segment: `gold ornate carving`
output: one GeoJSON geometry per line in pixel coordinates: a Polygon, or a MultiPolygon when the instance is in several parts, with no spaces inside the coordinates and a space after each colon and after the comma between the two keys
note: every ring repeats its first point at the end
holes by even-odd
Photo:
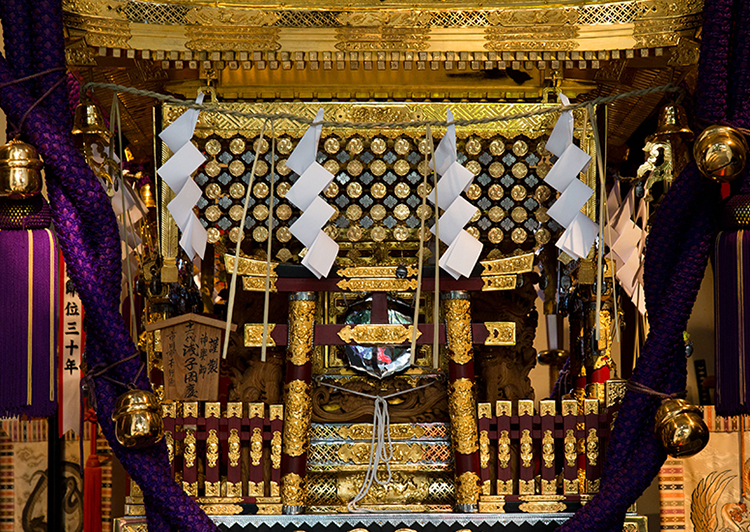
{"type": "Polygon", "coordinates": [[[587,493],[591,494],[596,493],[599,491],[600,487],[600,479],[595,479],[591,480],[587,480],[587,493]]]}
{"type": "Polygon", "coordinates": [[[542,456],[544,463],[545,467],[549,468],[553,467],[554,463],[554,439],[552,435],[552,431],[546,429],[542,442],[542,456]]]}
{"type": "Polygon", "coordinates": [[[198,482],[196,481],[191,483],[189,482],[183,481],[182,486],[183,484],[183,489],[189,496],[194,497],[198,497],[198,482]]]}
{"type": "Polygon", "coordinates": [[[196,456],[196,439],[194,430],[187,430],[184,440],[184,455],[185,465],[187,468],[191,468],[195,466],[196,456]]]}
{"type": "Polygon", "coordinates": [[[262,418],[264,414],[264,403],[248,403],[248,414],[249,418],[262,418]]]}
{"type": "Polygon", "coordinates": [[[216,429],[210,429],[206,442],[206,455],[208,467],[212,468],[216,467],[218,462],[219,456],[219,438],[216,429]]]}
{"type": "Polygon", "coordinates": [[[575,494],[579,492],[579,480],[577,479],[572,480],[564,479],[563,482],[564,489],[564,493],[569,494],[575,494]]]}
{"type": "Polygon", "coordinates": [[[171,431],[165,431],[165,439],[168,452],[169,464],[173,463],[174,459],[175,451],[174,439],[171,431]]]}
{"type": "Polygon", "coordinates": [[[282,440],[280,431],[274,431],[271,442],[271,453],[272,469],[280,469],[281,461],[281,450],[282,446],[281,444],[282,440]]]}
{"type": "Polygon", "coordinates": [[[509,433],[507,430],[502,430],[499,437],[498,442],[498,461],[501,468],[508,468],[511,456],[511,451],[509,433]]]}
{"type": "Polygon", "coordinates": [[[482,291],[490,291],[513,290],[516,288],[517,282],[517,275],[503,275],[501,276],[482,276],[483,283],[482,291]]]}
{"type": "Polygon", "coordinates": [[[304,506],[304,491],[305,487],[303,478],[299,475],[295,473],[288,473],[281,478],[281,491],[282,501],[285,506],[304,506]]]}
{"type": "Polygon", "coordinates": [[[192,417],[197,418],[198,416],[198,402],[184,402],[183,405],[183,413],[186,418],[192,417]]]}
{"type": "Polygon", "coordinates": [[[280,19],[279,15],[275,12],[252,9],[231,9],[224,7],[196,7],[187,12],[185,16],[185,20],[188,24],[206,26],[245,26],[262,27],[272,25],[280,19]]]}
{"type": "Polygon", "coordinates": [[[301,380],[294,380],[286,385],[286,395],[287,415],[284,426],[283,437],[283,450],[286,455],[294,457],[301,456],[306,452],[309,441],[309,429],[311,417],[311,403],[310,388],[308,384],[301,380]]]}
{"type": "Polygon", "coordinates": [[[282,515],[282,504],[258,504],[257,507],[258,507],[257,514],[260,515],[282,515]]]}
{"type": "Polygon", "coordinates": [[[479,485],[479,478],[477,474],[471,471],[467,471],[458,476],[456,480],[456,504],[476,504],[479,499],[479,494],[480,490],[479,485]]]}
{"type": "Polygon", "coordinates": [[[462,378],[455,381],[449,385],[449,411],[451,423],[451,430],[455,451],[461,454],[470,454],[478,450],[478,440],[475,401],[473,393],[473,382],[466,378],[462,378]]]}
{"type": "Polygon", "coordinates": [[[216,497],[220,496],[221,492],[221,482],[219,481],[213,482],[205,481],[204,486],[206,496],[211,497],[216,497]]]}
{"type": "Polygon", "coordinates": [[[278,497],[280,496],[280,492],[279,485],[276,481],[270,481],[270,495],[273,497],[278,497]]]}
{"type": "MultiPolygon", "coordinates": [[[[360,465],[369,463],[371,452],[371,443],[345,443],[339,447],[337,454],[339,459],[345,462],[360,465]]],[[[407,443],[399,442],[392,444],[393,453],[390,462],[392,464],[401,464],[418,462],[424,457],[424,450],[421,444],[417,443],[407,443]]]]}
{"type": "Polygon", "coordinates": [[[290,316],[288,336],[289,340],[288,351],[288,359],[292,364],[300,366],[308,362],[310,358],[310,353],[313,348],[313,335],[316,305],[315,301],[303,300],[295,300],[289,302],[289,310],[290,316]]]}
{"type": "Polygon", "coordinates": [[[523,416],[525,415],[530,416],[534,416],[534,402],[531,400],[524,400],[518,400],[518,408],[519,416],[523,416]]]}
{"type": "Polygon", "coordinates": [[[243,407],[242,403],[238,402],[229,402],[227,405],[227,418],[242,418],[242,411],[243,407]]]}
{"type": "MultiPolygon", "coordinates": [[[[339,330],[337,334],[346,343],[355,343],[365,345],[395,345],[404,343],[411,340],[413,332],[413,325],[407,327],[400,324],[359,324],[354,326],[347,325],[339,330]]],[[[417,329],[417,339],[422,333],[417,329]]]]}
{"type": "Polygon", "coordinates": [[[480,466],[483,470],[489,466],[490,452],[490,442],[489,438],[488,431],[482,430],[479,436],[479,449],[480,466]]]}
{"type": "Polygon", "coordinates": [[[491,481],[488,479],[482,483],[481,488],[481,494],[482,496],[491,494],[491,481]]]}
{"type": "MultiPolygon", "coordinates": [[[[396,278],[396,274],[397,266],[379,266],[375,267],[371,266],[365,267],[350,267],[339,269],[337,273],[340,277],[357,278],[378,278],[389,277],[396,278]]],[[[412,277],[418,275],[418,268],[410,265],[406,265],[406,277],[412,277]]]]}
{"type": "MultiPolygon", "coordinates": [[[[267,268],[267,262],[263,260],[259,260],[246,257],[240,257],[238,265],[238,275],[245,276],[258,277],[265,279],[267,268]]],[[[233,272],[235,260],[235,256],[230,254],[225,254],[225,267],[228,274],[233,272]]],[[[271,262],[271,277],[277,277],[276,270],[278,263],[271,262]]]]}
{"type": "Polygon", "coordinates": [[[283,418],[283,405],[269,405],[269,414],[270,422],[277,419],[282,420],[283,418]]]}
{"type": "Polygon", "coordinates": [[[491,407],[491,403],[478,403],[478,415],[479,419],[492,419],[491,407]]]}
{"type": "Polygon", "coordinates": [[[516,344],[516,322],[485,322],[484,325],[488,332],[488,336],[483,345],[494,346],[512,346],[516,344]]]}
{"type": "Polygon", "coordinates": [[[578,405],[577,400],[573,399],[564,399],[562,402],[562,413],[564,417],[569,415],[576,416],[578,413],[578,405]]]}
{"type": "Polygon", "coordinates": [[[534,494],[535,486],[534,480],[519,480],[519,494],[534,494]]]}
{"type": "Polygon", "coordinates": [[[540,403],[540,416],[554,416],[556,409],[556,404],[554,400],[541,400],[540,403]]]}
{"type": "Polygon", "coordinates": [[[343,279],[336,284],[341,290],[358,291],[389,291],[401,292],[417,290],[417,279],[378,278],[356,278],[352,279],[343,279]]]}
{"type": "Polygon", "coordinates": [[[555,495],[557,488],[557,484],[556,480],[549,480],[541,479],[541,493],[544,495],[555,495]]]}
{"type": "Polygon", "coordinates": [[[220,418],[221,414],[221,407],[220,403],[216,402],[207,402],[204,408],[205,416],[207,417],[220,418]]]}
{"type": "Polygon", "coordinates": [[[264,493],[264,482],[262,481],[257,483],[252,481],[248,481],[248,496],[255,497],[262,497],[264,493]]]}
{"type": "Polygon", "coordinates": [[[206,505],[201,505],[201,509],[208,515],[237,515],[241,514],[243,510],[242,506],[235,504],[204,504],[206,505]]]}
{"type": "Polygon", "coordinates": [[[480,499],[479,504],[479,513],[505,513],[505,501],[485,501],[480,499]]]}
{"type": "Polygon", "coordinates": [[[533,271],[534,259],[534,253],[528,253],[528,254],[492,260],[479,261],[484,268],[481,276],[492,275],[504,275],[525,273],[533,271]]]}
{"type": "Polygon", "coordinates": [[[255,427],[251,436],[250,445],[250,456],[252,463],[252,465],[256,466],[260,465],[260,463],[262,456],[262,443],[263,441],[261,429],[257,427],[255,427]]]}
{"type": "Polygon", "coordinates": [[[525,428],[522,432],[520,440],[520,456],[523,467],[530,467],[533,459],[533,441],[529,430],[525,428]]]}
{"type": "Polygon", "coordinates": [[[586,442],[586,454],[589,464],[593,466],[597,465],[598,458],[599,452],[599,443],[596,428],[590,428],[587,435],[586,442]]]}
{"type": "MultiPolygon", "coordinates": [[[[69,12],[64,14],[64,24],[75,37],[83,36],[87,45],[92,47],[125,48],[129,47],[128,42],[131,37],[131,32],[127,21],[108,18],[85,15],[81,15],[69,12]]],[[[90,4],[94,3],[84,2],[90,4]]]]}
{"type": "Polygon", "coordinates": [[[576,467],[576,458],[577,454],[576,449],[576,439],[573,429],[568,429],[565,436],[564,441],[564,454],[566,462],[569,467],[576,467]]]}
{"type": "MultiPolygon", "coordinates": [[[[243,290],[247,291],[264,292],[265,290],[265,278],[255,277],[246,277],[242,277],[243,290]]],[[[277,277],[271,277],[269,284],[269,292],[277,292],[276,283],[277,277]]]]}
{"type": "Polygon", "coordinates": [[[470,301],[466,299],[447,299],[443,301],[443,306],[446,322],[446,330],[449,355],[455,364],[465,364],[473,359],[471,325],[470,301]]]}
{"type": "Polygon", "coordinates": [[[496,402],[496,416],[511,416],[511,411],[512,405],[511,401],[503,400],[496,402]]]}
{"type": "Polygon", "coordinates": [[[498,495],[504,495],[513,494],[513,481],[509,479],[505,481],[501,480],[497,480],[497,491],[498,495]]]}
{"type": "Polygon", "coordinates": [[[242,496],[242,482],[234,483],[227,481],[227,496],[242,496]]]}
{"type": "MultiPolygon", "coordinates": [[[[263,324],[244,324],[244,347],[262,347],[263,331],[263,324]]],[[[277,346],[271,335],[275,327],[275,324],[268,323],[267,341],[266,345],[270,347],[277,346]]]]}
{"type": "Polygon", "coordinates": [[[606,407],[609,409],[622,401],[627,389],[626,385],[627,381],[622,379],[611,379],[606,382],[606,407]]]}
{"type": "MultiPolygon", "coordinates": [[[[425,433],[425,428],[421,426],[402,423],[393,423],[389,425],[390,438],[393,440],[403,440],[415,438],[421,438],[425,433]]],[[[370,440],[372,437],[372,424],[353,424],[351,425],[342,425],[338,430],[338,434],[341,438],[356,440],[370,440]]]]}
{"type": "Polygon", "coordinates": [[[237,428],[232,428],[229,435],[228,440],[228,456],[230,463],[231,467],[237,467],[239,464],[241,448],[241,442],[239,433],[237,428]]]}
{"type": "Polygon", "coordinates": [[[519,508],[522,512],[529,513],[557,513],[565,511],[567,507],[565,503],[557,501],[535,501],[533,502],[525,502],[520,504],[519,508]]]}

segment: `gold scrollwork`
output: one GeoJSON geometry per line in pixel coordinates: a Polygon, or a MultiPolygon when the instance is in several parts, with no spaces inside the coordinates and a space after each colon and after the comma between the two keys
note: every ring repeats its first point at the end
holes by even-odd
{"type": "Polygon", "coordinates": [[[482,430],[479,437],[479,449],[480,467],[485,470],[489,465],[490,453],[490,442],[489,438],[488,431],[482,430]]]}
{"type": "MultiPolygon", "coordinates": [[[[244,324],[244,347],[262,347],[263,331],[263,324],[244,324]]],[[[268,324],[267,333],[267,341],[266,345],[270,347],[277,346],[271,335],[275,327],[275,324],[268,324]]]]}
{"type": "Polygon", "coordinates": [[[205,505],[201,505],[201,509],[208,515],[237,515],[241,514],[243,510],[241,505],[234,504],[207,504],[205,505]]]}
{"type": "Polygon", "coordinates": [[[521,436],[520,441],[520,456],[523,467],[530,467],[533,459],[533,441],[529,429],[524,429],[521,436]]]}
{"type": "MultiPolygon", "coordinates": [[[[265,292],[265,278],[255,277],[250,277],[245,276],[242,277],[243,291],[265,292]]],[[[269,284],[269,292],[277,292],[276,283],[277,277],[271,277],[269,284]]]]}
{"type": "Polygon", "coordinates": [[[169,464],[173,463],[174,459],[175,450],[174,439],[171,431],[165,431],[165,439],[168,452],[169,464]]]}
{"type": "Polygon", "coordinates": [[[281,478],[281,491],[283,504],[286,506],[304,506],[304,481],[302,477],[295,473],[288,473],[281,478]]]}
{"type": "Polygon", "coordinates": [[[501,468],[508,468],[511,456],[511,442],[509,436],[509,432],[506,430],[502,430],[499,437],[498,442],[498,461],[501,468]]]}
{"type": "Polygon", "coordinates": [[[470,305],[470,301],[466,299],[447,299],[443,301],[443,306],[446,322],[447,343],[449,350],[449,355],[455,364],[465,364],[473,359],[472,343],[470,305]]]}
{"type": "Polygon", "coordinates": [[[220,417],[221,409],[220,403],[216,402],[210,402],[205,404],[205,417],[211,417],[218,418],[220,417]]]}
{"type": "Polygon", "coordinates": [[[476,504],[479,499],[480,490],[479,483],[479,478],[477,474],[470,471],[466,471],[457,477],[456,482],[456,500],[457,504],[476,504]]]}
{"type": "Polygon", "coordinates": [[[283,405],[269,405],[269,415],[270,421],[277,420],[275,419],[283,420],[283,405]]]}
{"type": "Polygon", "coordinates": [[[500,495],[504,495],[513,494],[513,480],[509,479],[510,480],[497,480],[497,493],[500,495]]]}
{"type": "Polygon", "coordinates": [[[378,278],[355,278],[351,279],[343,279],[336,284],[341,290],[358,291],[388,291],[403,292],[416,290],[417,286],[417,279],[378,278]]]}
{"type": "Polygon", "coordinates": [[[281,461],[281,442],[282,440],[280,431],[274,431],[271,442],[271,453],[272,469],[280,469],[281,461]]]}
{"type": "Polygon", "coordinates": [[[239,433],[237,428],[232,428],[229,435],[228,440],[228,456],[231,467],[236,467],[239,465],[241,444],[239,433]]]}
{"type": "MultiPolygon", "coordinates": [[[[237,271],[238,275],[258,277],[265,279],[267,269],[267,265],[266,261],[262,260],[253,259],[245,257],[240,257],[237,271]]],[[[227,272],[231,274],[234,268],[235,255],[225,254],[225,267],[227,272]]],[[[276,276],[276,268],[279,263],[271,262],[271,276],[276,276]]]]}
{"type": "Polygon", "coordinates": [[[491,411],[491,403],[478,403],[478,417],[481,419],[491,419],[492,416],[491,411]]]}
{"type": "Polygon", "coordinates": [[[525,502],[520,504],[519,508],[522,512],[529,513],[557,513],[565,511],[567,507],[566,503],[554,501],[536,501],[534,502],[525,502]]]}
{"type": "Polygon", "coordinates": [[[534,402],[531,400],[518,400],[518,406],[519,416],[534,416],[534,402]]]}
{"type": "Polygon", "coordinates": [[[264,493],[264,482],[262,481],[257,483],[252,481],[248,481],[248,496],[253,497],[262,497],[264,493]]]}
{"type": "Polygon", "coordinates": [[[554,439],[552,435],[552,431],[546,429],[542,442],[542,456],[545,468],[552,468],[554,465],[554,439]]]}
{"type": "Polygon", "coordinates": [[[242,417],[242,411],[243,407],[242,403],[238,402],[231,402],[227,404],[227,418],[238,418],[242,417]]]}
{"type": "Polygon", "coordinates": [[[212,468],[216,467],[218,462],[219,456],[219,439],[216,429],[210,429],[206,442],[206,454],[208,466],[212,468]]]}
{"type": "Polygon", "coordinates": [[[189,482],[183,481],[182,486],[183,484],[183,489],[189,496],[194,497],[198,497],[198,482],[196,481],[191,483],[189,482]]]}
{"type": "Polygon", "coordinates": [[[197,449],[196,448],[196,439],[195,434],[193,430],[187,430],[184,440],[184,459],[186,468],[191,468],[195,466],[197,449]]]}
{"type": "Polygon", "coordinates": [[[552,495],[556,494],[557,484],[556,480],[549,480],[541,479],[541,493],[544,495],[552,495]]]}
{"type": "Polygon", "coordinates": [[[564,454],[567,466],[570,467],[576,467],[576,458],[577,454],[576,449],[576,438],[573,429],[568,429],[565,436],[564,441],[564,454]]]}
{"type": "Polygon", "coordinates": [[[579,480],[577,479],[572,480],[564,479],[563,482],[564,489],[564,493],[569,494],[575,494],[579,492],[579,480]]]}
{"type": "MultiPolygon", "coordinates": [[[[346,443],[340,446],[337,453],[338,457],[342,461],[360,465],[369,463],[371,452],[371,443],[346,443]]],[[[392,456],[390,462],[392,464],[401,464],[418,462],[424,457],[424,448],[418,443],[407,443],[400,442],[392,444],[392,456]]]]}
{"type": "Polygon", "coordinates": [[[449,385],[449,412],[451,423],[451,430],[455,451],[461,454],[470,454],[478,450],[478,438],[476,412],[472,381],[466,378],[460,378],[449,385]]]}
{"type": "Polygon", "coordinates": [[[488,332],[488,336],[483,345],[494,346],[512,346],[516,345],[516,322],[485,322],[484,325],[488,332]]]}
{"type": "Polygon", "coordinates": [[[298,366],[303,365],[309,361],[310,353],[313,348],[313,335],[316,305],[315,301],[305,300],[289,301],[289,310],[290,316],[288,336],[289,340],[288,351],[288,360],[293,364],[298,366]]]}
{"type": "MultiPolygon", "coordinates": [[[[413,332],[413,325],[406,326],[399,324],[358,324],[353,327],[347,325],[338,331],[338,335],[344,342],[349,343],[353,342],[358,344],[369,345],[392,345],[401,344],[411,340],[413,332]]],[[[417,338],[421,335],[421,331],[417,330],[417,338]]]]}
{"type": "MultiPolygon", "coordinates": [[[[338,275],[342,277],[355,278],[376,278],[391,277],[396,278],[396,274],[397,266],[382,266],[376,267],[368,266],[366,267],[349,267],[338,270],[338,275]]],[[[412,277],[418,275],[418,268],[414,266],[408,265],[406,267],[407,272],[405,277],[412,277]]]]}
{"type": "Polygon", "coordinates": [[[263,440],[262,436],[261,429],[257,427],[255,427],[251,436],[250,452],[250,456],[252,463],[252,465],[256,466],[260,465],[260,463],[262,456],[262,444],[263,440]]]}
{"type": "Polygon", "coordinates": [[[504,401],[496,401],[496,416],[511,416],[511,405],[512,407],[511,401],[507,401],[503,400],[504,401]]]}
{"type": "Polygon", "coordinates": [[[491,291],[514,290],[517,284],[517,275],[502,275],[500,276],[482,276],[483,284],[481,291],[491,291]]]}
{"type": "Polygon", "coordinates": [[[599,452],[599,443],[597,435],[597,432],[595,428],[590,428],[587,435],[586,442],[586,454],[588,461],[589,465],[595,466],[597,464],[599,452]]]}
{"type": "Polygon", "coordinates": [[[242,482],[235,483],[227,481],[227,496],[242,496],[242,482]]]}
{"type": "Polygon", "coordinates": [[[490,495],[491,493],[491,480],[487,479],[482,483],[481,488],[481,495],[485,496],[486,495],[490,495]]]}
{"type": "Polygon", "coordinates": [[[591,480],[587,480],[587,493],[591,494],[596,493],[599,491],[600,487],[600,479],[595,479],[591,480]]]}
{"type": "Polygon", "coordinates": [[[216,497],[220,496],[221,490],[221,482],[219,481],[214,482],[206,481],[205,482],[204,488],[206,496],[211,497],[216,497]]]}
{"type": "Polygon", "coordinates": [[[528,253],[528,254],[491,260],[480,261],[480,264],[484,267],[483,276],[487,275],[514,274],[532,272],[534,263],[534,253],[528,253]]]}
{"type": "Polygon", "coordinates": [[[284,424],[283,441],[283,448],[286,455],[294,457],[303,455],[306,451],[309,440],[309,431],[311,415],[311,398],[309,385],[301,380],[295,380],[285,385],[286,391],[287,419],[284,424]]]}
{"type": "Polygon", "coordinates": [[[535,484],[534,480],[523,480],[519,479],[518,484],[519,482],[519,494],[530,494],[528,495],[534,494],[535,488],[535,484]]]}
{"type": "MultiPolygon", "coordinates": [[[[418,425],[414,425],[398,423],[392,423],[389,425],[390,437],[393,440],[402,440],[414,438],[421,438],[425,433],[425,428],[418,425]]],[[[342,425],[338,430],[338,435],[342,438],[356,440],[370,440],[372,437],[372,424],[353,424],[351,425],[342,425]]]]}

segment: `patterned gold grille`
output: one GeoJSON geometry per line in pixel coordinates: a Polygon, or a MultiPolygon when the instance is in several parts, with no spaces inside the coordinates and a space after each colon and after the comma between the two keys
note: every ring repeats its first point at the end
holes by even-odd
{"type": "Polygon", "coordinates": [[[185,17],[190,8],[189,6],[174,4],[157,4],[149,2],[143,2],[130,0],[117,10],[131,22],[150,24],[173,25],[182,25],[187,23],[185,17]]]}

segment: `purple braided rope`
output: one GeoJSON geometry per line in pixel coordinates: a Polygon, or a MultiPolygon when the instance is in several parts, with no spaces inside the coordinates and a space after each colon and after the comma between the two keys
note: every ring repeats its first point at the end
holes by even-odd
{"type": "MultiPolygon", "coordinates": [[[[120,288],[120,244],[115,221],[108,199],[85,162],[75,150],[63,117],[71,116],[65,108],[64,93],[51,96],[53,103],[33,109],[25,125],[25,132],[47,161],[48,186],[57,233],[75,285],[81,297],[88,316],[88,335],[87,360],[91,365],[108,364],[137,353],[118,308],[120,288]],[[56,120],[50,112],[61,113],[56,120]]],[[[105,380],[97,378],[95,389],[100,424],[115,453],[144,493],[150,530],[161,532],[181,530],[212,531],[217,529],[204,513],[171,478],[164,443],[143,451],[127,450],[116,442],[111,416],[117,396],[123,391],[105,380]]],[[[0,103],[12,121],[22,116],[35,100],[24,86],[14,85],[0,91],[0,103]]],[[[138,372],[139,361],[133,360],[116,366],[108,375],[116,380],[129,383],[138,372]]],[[[60,54],[47,50],[36,65],[59,66],[60,54]]],[[[0,57],[0,83],[13,80],[14,76],[4,58],[0,57]]],[[[147,378],[142,375],[137,385],[143,388],[148,387],[147,378]]],[[[59,5],[44,13],[60,15],[59,5]]],[[[51,31],[62,31],[60,23],[51,25],[51,31]]],[[[5,33],[12,38],[15,30],[9,28],[5,33]]]]}
{"type": "Polygon", "coordinates": [[[727,87],[729,75],[729,67],[732,8],[733,0],[707,0],[704,5],[702,45],[699,63],[699,81],[696,91],[696,101],[695,110],[698,118],[712,124],[726,119],[727,103],[727,87]]]}

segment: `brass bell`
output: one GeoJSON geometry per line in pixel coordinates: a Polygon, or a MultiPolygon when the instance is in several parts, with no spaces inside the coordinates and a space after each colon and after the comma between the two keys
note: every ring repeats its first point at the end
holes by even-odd
{"type": "Polygon", "coordinates": [[[655,434],[668,454],[674,458],[691,456],[698,453],[707,445],[709,438],[709,432],[699,408],[682,399],[666,399],[658,409],[655,416],[655,434]]]}
{"type": "Polygon", "coordinates": [[[746,163],[748,146],[743,134],[731,127],[719,125],[712,125],[705,129],[698,137],[693,148],[693,154],[698,168],[702,174],[719,183],[729,182],[737,178],[744,168],[746,163]]]}
{"type": "Polygon", "coordinates": [[[551,350],[540,351],[537,355],[537,362],[542,365],[557,366],[561,366],[568,357],[569,353],[565,350],[557,349],[549,349],[551,350]]]}
{"type": "Polygon", "coordinates": [[[163,438],[163,423],[159,402],[153,393],[143,390],[135,389],[129,391],[118,397],[112,416],[115,426],[116,439],[123,446],[129,448],[144,448],[155,444],[163,438]]]}
{"type": "Polygon", "coordinates": [[[14,138],[8,143],[0,147],[0,197],[7,197],[13,199],[21,199],[36,195],[41,192],[43,183],[40,171],[44,165],[35,147],[14,138]]]}
{"type": "Polygon", "coordinates": [[[71,132],[78,146],[81,151],[85,145],[97,143],[101,143],[108,144],[112,137],[112,133],[107,127],[103,115],[97,106],[90,102],[81,102],[76,107],[74,115],[74,126],[71,132]]]}
{"type": "Polygon", "coordinates": [[[153,187],[152,183],[147,183],[140,187],[139,193],[146,207],[151,208],[155,208],[156,204],[153,187]]]}
{"type": "Polygon", "coordinates": [[[683,107],[677,104],[669,104],[662,107],[659,112],[657,129],[653,136],[658,139],[671,135],[679,135],[687,141],[691,141],[694,136],[693,132],[689,127],[687,121],[686,113],[683,107]]]}

